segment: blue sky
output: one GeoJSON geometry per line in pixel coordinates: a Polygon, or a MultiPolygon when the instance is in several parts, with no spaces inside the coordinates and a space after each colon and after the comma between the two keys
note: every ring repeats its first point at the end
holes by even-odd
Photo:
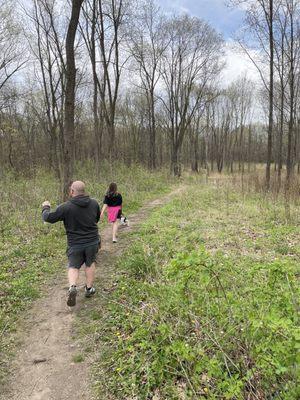
{"type": "Polygon", "coordinates": [[[246,74],[251,79],[255,82],[259,82],[259,77],[253,65],[247,56],[241,51],[234,39],[236,31],[243,25],[244,13],[242,8],[237,6],[233,7],[228,7],[229,0],[157,0],[160,6],[163,11],[170,14],[175,13],[185,13],[202,18],[210,23],[218,32],[222,34],[225,40],[225,55],[226,67],[222,73],[222,80],[227,84],[234,80],[239,76],[246,74]]]}
{"type": "MultiPolygon", "coordinates": [[[[261,84],[259,74],[246,54],[242,52],[234,39],[236,33],[243,24],[244,14],[243,8],[236,7],[227,7],[229,0],[156,0],[163,11],[169,13],[186,13],[190,15],[199,17],[210,23],[218,32],[222,34],[225,40],[225,55],[224,59],[226,66],[221,74],[220,83],[226,87],[228,85],[239,77],[245,75],[252,80],[255,88],[259,88],[261,84]]],[[[262,117],[260,104],[259,106],[258,102],[254,108],[254,118],[260,121],[262,117]]]]}
{"type": "Polygon", "coordinates": [[[222,33],[225,39],[230,39],[242,23],[244,15],[242,9],[235,7],[226,7],[226,0],[157,0],[163,10],[170,13],[175,12],[185,12],[191,15],[197,16],[207,21],[220,33],[222,33]]]}

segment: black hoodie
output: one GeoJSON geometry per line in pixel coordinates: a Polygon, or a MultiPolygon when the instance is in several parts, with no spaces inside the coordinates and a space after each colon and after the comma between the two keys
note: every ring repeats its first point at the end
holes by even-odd
{"type": "Polygon", "coordinates": [[[69,248],[81,248],[98,243],[99,241],[99,236],[97,223],[98,223],[100,216],[100,207],[96,200],[85,195],[81,195],[72,198],[68,201],[58,206],[55,211],[51,212],[49,206],[43,207],[42,213],[42,217],[45,222],[54,223],[59,221],[63,221],[66,230],[68,245],[69,248]]]}

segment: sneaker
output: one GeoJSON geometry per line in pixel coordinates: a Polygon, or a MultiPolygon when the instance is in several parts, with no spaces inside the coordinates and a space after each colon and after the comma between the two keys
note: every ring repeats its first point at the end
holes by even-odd
{"type": "Polygon", "coordinates": [[[117,239],[113,239],[113,243],[117,243],[117,239]]]}
{"type": "Polygon", "coordinates": [[[76,305],[76,302],[77,290],[76,286],[71,286],[69,289],[67,303],[68,306],[72,307],[76,305]]]}
{"type": "Polygon", "coordinates": [[[88,289],[86,285],[85,288],[85,297],[89,298],[90,297],[95,294],[95,290],[96,291],[94,287],[92,287],[88,289]]]}

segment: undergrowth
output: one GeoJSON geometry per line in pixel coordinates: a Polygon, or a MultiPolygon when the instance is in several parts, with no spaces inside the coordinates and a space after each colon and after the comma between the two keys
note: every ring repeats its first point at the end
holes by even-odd
{"type": "MultiPolygon", "coordinates": [[[[39,296],[44,286],[49,284],[50,276],[64,273],[66,240],[62,222],[52,226],[42,223],[41,216],[41,203],[47,198],[54,208],[59,202],[58,198],[59,184],[52,174],[44,171],[37,171],[35,176],[31,178],[17,177],[8,174],[4,176],[0,182],[1,199],[0,208],[0,381],[8,370],[8,363],[14,346],[11,333],[17,329],[18,323],[18,318],[31,302],[39,296]]],[[[112,181],[116,181],[124,199],[124,212],[128,214],[135,211],[146,201],[156,196],[167,192],[174,181],[164,172],[151,173],[142,168],[137,166],[130,168],[116,163],[113,172],[107,164],[103,164],[100,175],[96,174],[93,164],[86,164],[78,166],[76,178],[86,181],[87,192],[98,200],[101,206],[108,184],[112,181]]]]}
{"type": "Polygon", "coordinates": [[[85,327],[94,334],[96,350],[101,342],[101,353],[95,368],[95,375],[97,398],[142,400],[181,399],[273,399],[296,400],[300,395],[297,379],[299,375],[299,286],[299,215],[295,208],[293,221],[287,224],[283,205],[254,194],[242,199],[239,192],[229,189],[208,186],[190,188],[181,196],[155,212],[139,231],[133,234],[127,253],[119,260],[116,279],[106,306],[93,309],[90,321],[85,327]]]}

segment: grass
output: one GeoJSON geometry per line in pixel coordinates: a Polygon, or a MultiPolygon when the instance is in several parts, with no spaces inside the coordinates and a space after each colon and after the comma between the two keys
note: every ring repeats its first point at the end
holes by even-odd
{"type": "Polygon", "coordinates": [[[297,206],[290,206],[289,214],[292,218],[288,222],[284,204],[254,193],[242,196],[240,192],[227,185],[191,186],[185,193],[154,213],[138,232],[132,234],[128,251],[119,262],[113,287],[105,307],[96,304],[92,311],[88,331],[81,333],[94,339],[94,352],[100,345],[101,353],[94,369],[97,398],[154,400],[171,399],[272,399],[296,400],[300,395],[298,386],[300,333],[299,328],[299,228],[300,218],[297,206]]]}
{"type": "Polygon", "coordinates": [[[74,355],[72,359],[74,363],[80,363],[84,361],[84,356],[81,354],[78,354],[74,355]]]}
{"type": "MultiPolygon", "coordinates": [[[[41,222],[41,203],[47,199],[54,206],[59,203],[58,196],[59,186],[53,175],[44,171],[38,171],[33,178],[16,177],[7,173],[0,182],[1,197],[0,212],[0,344],[0,382],[8,370],[9,363],[14,347],[11,334],[17,330],[19,317],[32,301],[39,297],[42,285],[48,285],[51,276],[64,274],[66,240],[62,223],[51,226],[41,222]]],[[[108,165],[104,164],[101,169],[101,174],[97,177],[92,164],[78,165],[77,178],[86,181],[87,191],[101,203],[108,184],[112,181],[116,181],[124,199],[124,211],[127,215],[137,210],[145,201],[167,192],[174,181],[164,172],[151,173],[142,168],[137,166],[130,168],[120,165],[115,165],[115,172],[112,172],[108,165]]]]}

